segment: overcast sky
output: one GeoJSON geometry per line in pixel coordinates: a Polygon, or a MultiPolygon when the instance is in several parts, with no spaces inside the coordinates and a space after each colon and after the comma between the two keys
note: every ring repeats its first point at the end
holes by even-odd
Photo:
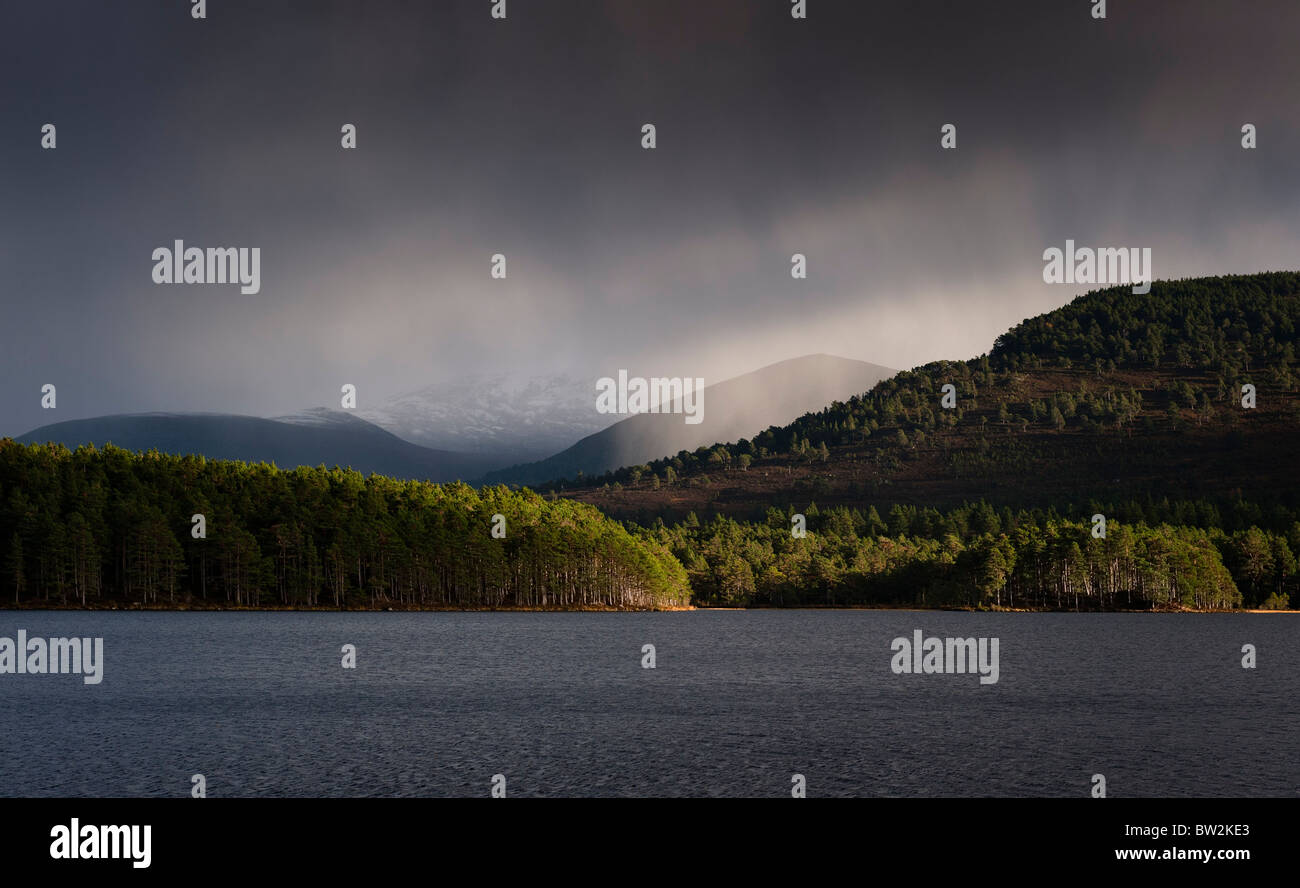
{"type": "Polygon", "coordinates": [[[491,19],[492,1],[208,2],[207,20],[192,20],[186,0],[2,3],[0,29],[0,434],[18,435],[44,423],[108,413],[165,410],[273,415],[337,401],[342,383],[357,384],[359,405],[471,372],[687,375],[711,382],[800,354],[825,352],[897,367],[985,353],[999,332],[1088,288],[1043,283],[1043,250],[1071,238],[1083,245],[1151,247],[1157,278],[1300,267],[1300,2],[1110,0],[1106,20],[1093,20],[1089,0],[981,3],[809,0],[807,21],[792,20],[789,0],[508,0],[508,19],[491,19]],[[260,247],[261,292],[245,295],[234,285],[154,285],[152,251],[179,238],[191,246],[260,247]],[[43,383],[58,385],[58,411],[38,408],[43,383]],[[791,253],[808,255],[808,280],[790,278],[791,253]],[[507,255],[508,279],[489,278],[491,254],[507,255]],[[940,149],[940,126],[957,125],[957,149],[940,149]],[[657,125],[658,148],[641,149],[641,124],[657,125]],[[1241,149],[1242,124],[1258,127],[1258,149],[1241,149]],[[40,148],[42,124],[57,125],[57,149],[40,148]],[[357,125],[357,149],[340,147],[342,124],[357,125]]]}

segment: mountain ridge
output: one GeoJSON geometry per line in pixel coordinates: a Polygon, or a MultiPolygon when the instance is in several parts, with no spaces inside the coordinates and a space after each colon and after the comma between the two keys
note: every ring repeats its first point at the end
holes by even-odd
{"type": "Polygon", "coordinates": [[[393,477],[446,482],[476,476],[490,463],[482,456],[433,450],[405,441],[364,419],[326,408],[313,408],[295,419],[288,417],[271,419],[242,415],[204,412],[188,413],[158,412],[110,415],[57,422],[37,428],[14,439],[20,443],[60,443],[73,449],[82,444],[112,444],[133,451],[157,450],[177,454],[199,453],[208,458],[270,463],[287,469],[299,466],[336,465],[393,477]]]}
{"type": "Polygon", "coordinates": [[[481,480],[486,483],[534,483],[572,476],[578,472],[589,475],[723,440],[736,440],[781,421],[792,420],[814,406],[867,389],[877,380],[897,372],[881,365],[820,353],[785,359],[703,388],[703,421],[696,425],[686,424],[681,414],[672,411],[632,414],[544,460],[489,472],[481,480]]]}
{"type": "Polygon", "coordinates": [[[1136,296],[1122,287],[1090,291],[1051,312],[1027,319],[997,338],[990,353],[965,361],[938,361],[898,373],[865,393],[766,430],[740,446],[716,444],[705,452],[622,467],[601,477],[542,485],[625,518],[680,517],[689,511],[756,517],[773,505],[909,503],[917,507],[952,506],[978,499],[1022,505],[1184,494],[1187,498],[1249,496],[1265,502],[1300,495],[1293,484],[1279,484],[1273,467],[1287,464],[1300,413],[1294,362],[1300,321],[1300,272],[1265,273],[1156,282],[1149,296],[1136,296]],[[1256,407],[1241,408],[1242,385],[1254,385],[1256,407]],[[942,408],[942,385],[955,386],[953,410],[942,408]]]}
{"type": "Polygon", "coordinates": [[[481,373],[437,382],[388,398],[376,406],[358,408],[358,415],[413,443],[432,448],[488,454],[498,461],[496,468],[544,458],[612,424],[618,418],[594,412],[594,380],[571,373],[529,376],[500,373],[481,373]]]}

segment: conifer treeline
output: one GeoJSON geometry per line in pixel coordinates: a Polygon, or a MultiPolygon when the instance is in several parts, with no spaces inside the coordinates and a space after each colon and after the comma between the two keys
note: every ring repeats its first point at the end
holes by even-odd
{"type": "Polygon", "coordinates": [[[561,499],[549,502],[529,491],[396,481],[339,469],[280,470],[264,465],[84,447],[72,452],[60,445],[20,445],[4,438],[0,442],[0,577],[9,600],[23,604],[96,604],[371,607],[663,608],[687,605],[851,605],[981,606],[1060,609],[1285,607],[1300,599],[1300,524],[1292,513],[1253,511],[1240,502],[1224,514],[1208,503],[1169,504],[1161,515],[1178,517],[1180,525],[1109,519],[1105,538],[1094,537],[1091,523],[1038,510],[1013,512],[979,503],[946,512],[895,505],[883,520],[876,509],[806,509],[807,536],[794,537],[789,512],[770,509],[766,520],[747,523],[723,517],[644,529],[617,524],[587,505],[561,499]],[[208,536],[196,540],[190,532],[192,515],[205,515],[208,536]],[[492,538],[493,515],[505,516],[506,538],[492,538]]]}
{"type": "Polygon", "coordinates": [[[658,608],[688,605],[689,591],[682,566],[654,540],[633,535],[592,507],[566,500],[547,502],[531,492],[401,481],[339,469],[307,468],[284,471],[267,465],[86,447],[71,451],[60,445],[22,445],[0,438],[0,572],[7,599],[16,603],[181,605],[190,602],[237,606],[658,608]],[[200,513],[206,520],[206,539],[194,539],[191,518],[200,513]],[[505,538],[492,537],[493,515],[505,517],[505,538]]]}
{"type": "MultiPolygon", "coordinates": [[[[876,509],[806,509],[807,536],[795,538],[789,513],[772,509],[764,522],[745,523],[721,515],[701,524],[693,514],[671,528],[659,522],[648,533],[671,549],[687,569],[697,603],[735,606],[860,605],[945,606],[1088,610],[1167,608],[1218,609],[1245,607],[1280,609],[1300,602],[1300,579],[1295,552],[1300,551],[1300,522],[1278,514],[1286,529],[1272,530],[1253,526],[1229,532],[1218,526],[1218,511],[1204,504],[1199,516],[1215,521],[1207,527],[1108,520],[1104,537],[1094,536],[1092,521],[1064,519],[1053,512],[995,510],[985,502],[948,511],[895,506],[883,520],[876,509]]],[[[1173,513],[1186,514],[1187,509],[1171,507],[1173,513]]]]}

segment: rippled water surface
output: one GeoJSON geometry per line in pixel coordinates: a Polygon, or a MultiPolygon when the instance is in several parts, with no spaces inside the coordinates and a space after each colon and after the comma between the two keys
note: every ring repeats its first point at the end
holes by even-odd
{"type": "Polygon", "coordinates": [[[1087,796],[1093,773],[1106,775],[1109,796],[1298,796],[1300,769],[1293,752],[1300,721],[1300,618],[1289,615],[1085,615],[838,611],[709,611],[655,614],[0,613],[0,636],[103,636],[106,666],[103,683],[93,687],[70,675],[0,675],[0,796],[188,796],[191,774],[205,774],[209,796],[487,796],[493,774],[505,774],[510,796],[788,795],[794,772],[806,775],[809,796],[1087,796]],[[1000,679],[982,686],[975,675],[896,675],[890,670],[891,640],[919,629],[930,635],[1000,638],[1000,679]],[[1241,668],[1242,645],[1257,646],[1258,669],[1241,668]],[[357,669],[342,669],[340,647],[357,647],[357,669]],[[655,644],[657,669],[641,668],[644,644],[655,644]]]}

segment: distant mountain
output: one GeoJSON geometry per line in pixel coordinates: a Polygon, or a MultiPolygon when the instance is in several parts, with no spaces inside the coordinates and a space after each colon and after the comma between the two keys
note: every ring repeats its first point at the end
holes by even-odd
{"type": "Polygon", "coordinates": [[[543,458],[613,424],[619,417],[595,412],[595,378],[563,374],[523,377],[501,373],[474,375],[438,383],[388,399],[373,408],[359,408],[356,414],[408,441],[430,448],[478,453],[495,458],[497,467],[543,458]]]}
{"type": "MultiPolygon", "coordinates": [[[[1289,526],[1286,510],[1300,507],[1294,459],[1300,411],[1300,377],[1293,364],[1300,349],[1300,272],[1279,272],[1155,282],[1149,295],[1133,294],[1128,286],[1093,291],[1050,313],[1028,319],[1000,336],[987,355],[964,361],[939,361],[900,373],[860,396],[812,411],[787,425],[752,436],[747,447],[730,446],[727,459],[672,459],[649,463],[649,473],[630,467],[580,485],[567,481],[563,493],[619,518],[672,520],[690,512],[762,519],[770,508],[876,507],[883,516],[894,506],[919,510],[947,509],[982,500],[996,507],[1055,509],[1086,518],[1113,508],[1129,522],[1151,514],[1168,521],[1169,503],[1193,504],[1175,517],[1176,524],[1241,528],[1268,522],[1289,526]],[[944,407],[945,385],[953,386],[954,401],[944,407]]],[[[911,532],[927,533],[922,521],[911,532]]]]}
{"type": "MultiPolygon", "coordinates": [[[[547,459],[487,473],[486,482],[531,484],[576,476],[580,472],[589,476],[708,445],[748,438],[773,425],[785,425],[803,414],[862,393],[896,372],[883,366],[822,354],[783,361],[704,388],[703,422],[688,425],[680,413],[644,413],[630,416],[547,459]]],[[[588,403],[594,405],[594,380],[588,403]]]]}
{"type": "Polygon", "coordinates": [[[100,446],[109,443],[132,450],[201,454],[209,458],[273,463],[282,468],[320,465],[350,467],[366,474],[377,473],[398,478],[443,481],[472,478],[499,463],[479,455],[434,450],[408,442],[352,414],[318,407],[290,417],[268,419],[238,415],[203,413],[156,413],[107,416],[61,422],[40,427],[16,439],[21,443],[59,442],[71,448],[90,443],[100,446]]]}

